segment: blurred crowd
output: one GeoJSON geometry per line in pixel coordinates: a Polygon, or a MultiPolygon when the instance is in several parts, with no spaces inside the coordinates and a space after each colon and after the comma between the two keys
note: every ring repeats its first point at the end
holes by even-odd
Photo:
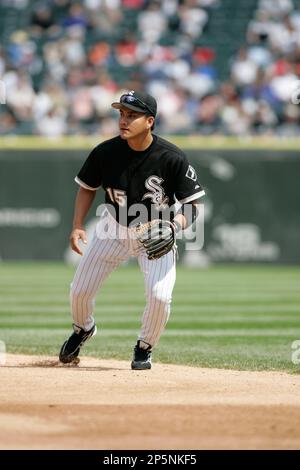
{"type": "Polygon", "coordinates": [[[291,95],[299,84],[300,66],[300,8],[291,0],[258,0],[257,6],[245,32],[244,43],[231,59],[228,76],[221,80],[218,68],[218,57],[213,47],[206,47],[198,41],[209,23],[212,12],[228,0],[84,0],[76,2],[68,0],[47,0],[32,2],[25,0],[0,0],[1,9],[14,8],[28,26],[11,32],[5,44],[0,50],[0,78],[6,86],[6,104],[0,106],[0,134],[35,134],[47,136],[90,134],[113,135],[118,132],[116,113],[110,106],[125,90],[144,89],[157,98],[159,110],[156,129],[161,133],[170,134],[280,135],[285,136],[299,135],[299,107],[291,102],[291,95]]]}

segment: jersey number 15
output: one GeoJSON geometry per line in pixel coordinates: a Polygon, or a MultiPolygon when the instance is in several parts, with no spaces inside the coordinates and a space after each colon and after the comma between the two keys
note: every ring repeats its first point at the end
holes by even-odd
{"type": "Polygon", "coordinates": [[[121,207],[125,207],[126,205],[126,191],[121,190],[117,189],[110,188],[106,188],[107,191],[112,202],[117,204],[121,207]]]}

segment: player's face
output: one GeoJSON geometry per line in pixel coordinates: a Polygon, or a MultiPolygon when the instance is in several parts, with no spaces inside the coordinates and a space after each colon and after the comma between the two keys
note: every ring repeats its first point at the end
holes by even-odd
{"type": "Polygon", "coordinates": [[[147,133],[151,127],[153,123],[153,118],[150,117],[142,113],[137,112],[124,107],[124,108],[120,109],[119,125],[120,133],[121,138],[125,139],[125,140],[134,138],[144,133],[147,133]]]}

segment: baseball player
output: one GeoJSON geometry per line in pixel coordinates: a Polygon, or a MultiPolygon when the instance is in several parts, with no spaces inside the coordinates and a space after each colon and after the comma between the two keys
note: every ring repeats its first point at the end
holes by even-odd
{"type": "Polygon", "coordinates": [[[197,175],[182,151],[174,145],[152,133],[154,127],[157,110],[156,100],[148,94],[135,91],[130,91],[121,97],[119,102],[112,103],[112,107],[119,110],[119,123],[120,135],[96,146],[91,152],[75,179],[79,186],[76,200],[72,231],[70,239],[72,249],[82,256],[78,242],[87,243],[84,220],[100,187],[104,188],[106,209],[101,215],[93,239],[89,244],[75,274],[71,288],[71,307],[73,319],[73,333],[62,346],[59,356],[60,361],[64,363],[79,362],[78,356],[80,349],[87,340],[97,333],[94,317],[94,300],[97,292],[111,272],[131,256],[136,256],[145,280],[146,304],[142,319],[140,334],[134,349],[131,369],[151,369],[151,350],[156,346],[169,318],[172,293],[175,281],[176,245],[176,234],[190,226],[197,217],[199,200],[205,193],[197,179],[197,175]],[[176,213],[174,206],[177,199],[182,206],[176,213]]]}

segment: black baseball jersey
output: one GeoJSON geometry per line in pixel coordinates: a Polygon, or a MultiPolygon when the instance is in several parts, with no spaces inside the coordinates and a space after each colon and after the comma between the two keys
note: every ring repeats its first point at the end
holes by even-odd
{"type": "Polygon", "coordinates": [[[89,190],[96,190],[102,186],[105,191],[105,201],[113,210],[113,214],[119,223],[128,225],[139,216],[135,209],[141,204],[143,209],[147,208],[147,221],[159,217],[164,218],[164,213],[178,201],[183,204],[202,197],[205,193],[197,179],[196,171],[189,163],[186,156],[179,148],[158,136],[153,135],[153,140],[150,146],[144,151],[133,151],[125,140],[118,136],[100,144],[92,150],[80,171],[75,179],[78,184],[89,190]]]}

